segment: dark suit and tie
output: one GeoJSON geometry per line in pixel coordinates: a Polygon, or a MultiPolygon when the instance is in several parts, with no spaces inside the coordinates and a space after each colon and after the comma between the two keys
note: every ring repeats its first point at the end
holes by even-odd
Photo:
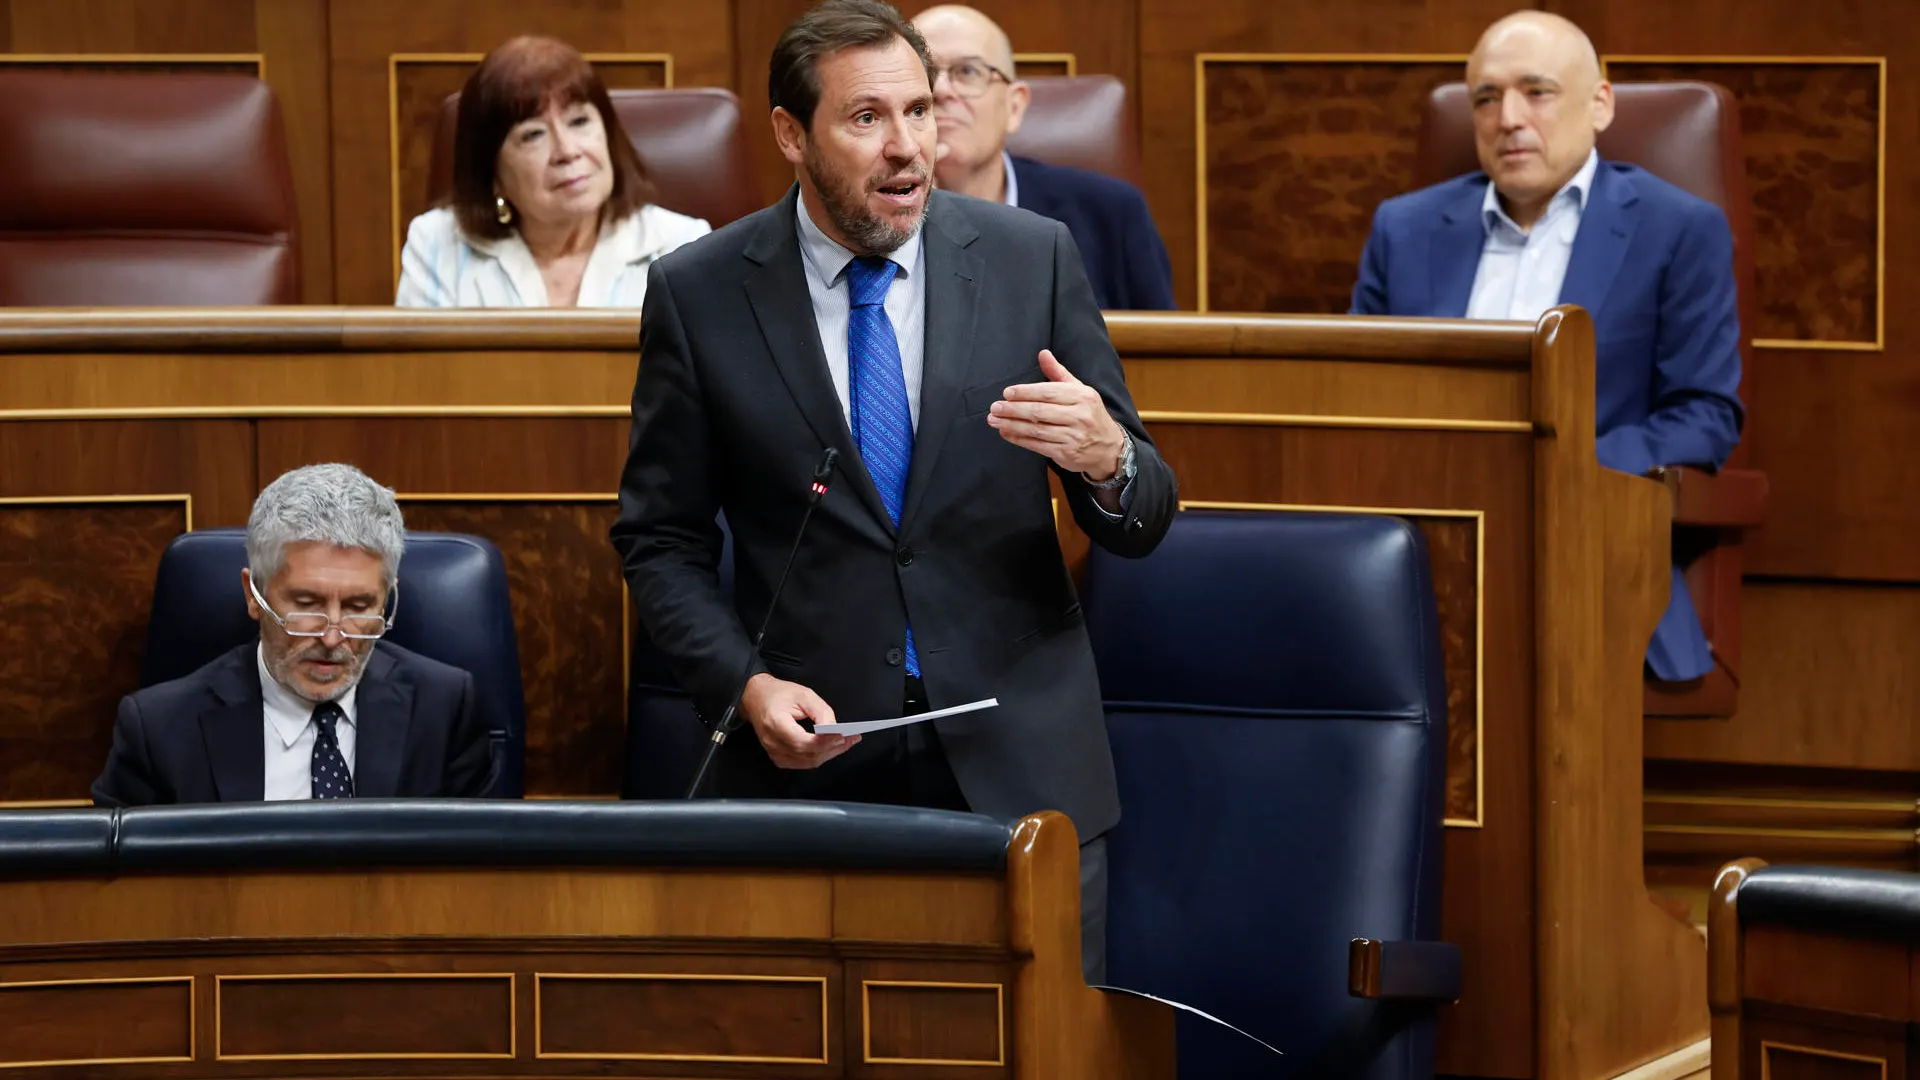
{"type": "MultiPolygon", "coordinates": [[[[338,705],[303,706],[312,713],[310,766],[312,798],[477,796],[485,789],[489,767],[488,733],[476,715],[471,675],[383,641],[372,649],[355,693],[351,768],[341,748],[347,723],[338,705]]],[[[189,676],[138,691],[120,702],[109,759],[91,791],[96,805],[110,806],[259,801],[269,797],[265,746],[276,737],[266,711],[257,642],[235,648],[189,676]]]]}

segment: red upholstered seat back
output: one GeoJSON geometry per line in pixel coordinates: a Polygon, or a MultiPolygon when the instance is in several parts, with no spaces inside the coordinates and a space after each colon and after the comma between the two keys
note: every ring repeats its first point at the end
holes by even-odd
{"type": "Polygon", "coordinates": [[[257,79],[240,75],[0,69],[0,144],[8,147],[8,166],[0,171],[0,306],[242,305],[296,303],[300,300],[297,214],[281,119],[273,92],[257,79]]]}

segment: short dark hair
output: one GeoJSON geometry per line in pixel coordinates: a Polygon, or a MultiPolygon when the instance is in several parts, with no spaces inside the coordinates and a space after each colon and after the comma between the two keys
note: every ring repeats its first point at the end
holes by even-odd
{"type": "Polygon", "coordinates": [[[550,37],[520,36],[505,42],[488,54],[468,77],[459,100],[454,147],[452,189],[449,201],[462,232],[475,238],[502,239],[512,234],[512,226],[498,221],[494,190],[498,154],[509,132],[518,123],[541,112],[550,102],[591,104],[599,114],[605,130],[613,187],[601,221],[618,221],[638,211],[654,198],[655,191],[644,165],[618,119],[607,90],[589,62],[574,47],[550,37]]]}
{"type": "Polygon", "coordinates": [[[821,58],[848,48],[879,48],[898,38],[909,43],[927,71],[930,89],[934,78],[934,65],[923,37],[893,6],[880,0],[824,0],[786,28],[772,52],[769,77],[769,97],[773,107],[783,108],[809,130],[822,91],[816,68],[821,58]]]}

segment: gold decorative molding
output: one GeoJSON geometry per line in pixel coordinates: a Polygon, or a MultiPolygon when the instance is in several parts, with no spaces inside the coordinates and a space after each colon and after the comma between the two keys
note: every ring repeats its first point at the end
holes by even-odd
{"type": "Polygon", "coordinates": [[[55,988],[62,989],[86,986],[124,985],[169,983],[186,985],[188,1000],[187,1024],[189,1051],[186,1057],[170,1056],[114,1058],[84,1058],[28,1061],[0,1061],[0,1069],[64,1066],[91,1066],[193,1062],[197,1056],[197,995],[194,991],[194,977],[190,975],[178,976],[120,977],[14,982],[0,982],[0,992],[32,988],[55,988]]]}
{"type": "Polygon", "coordinates": [[[1067,78],[1077,75],[1077,59],[1075,53],[1065,52],[1015,52],[1013,56],[1015,68],[1015,77],[1019,78],[1018,68],[1024,64],[1060,64],[1064,66],[1067,78]]]}
{"type": "Polygon", "coordinates": [[[1759,66],[1801,65],[1806,66],[1846,65],[1876,67],[1878,75],[1876,111],[1877,130],[1876,165],[1875,333],[1872,342],[1755,338],[1750,341],[1755,349],[1788,349],[1884,352],[1886,300],[1886,172],[1888,77],[1886,56],[1726,55],[1619,54],[1602,57],[1602,78],[1608,78],[1611,64],[1630,65],[1637,64],[1759,66]]]}
{"type": "Polygon", "coordinates": [[[1875,1064],[1879,1066],[1881,1080],[1886,1080],[1888,1073],[1888,1060],[1884,1057],[1851,1053],[1762,1039],[1760,1044],[1761,1072],[1762,1080],[1771,1080],[1771,1052],[1777,1050],[1839,1060],[1875,1064]]]}
{"type": "Polygon", "coordinates": [[[466,972],[345,972],[327,973],[223,974],[214,976],[214,1061],[333,1061],[356,1060],[509,1060],[517,1056],[517,977],[511,972],[470,973],[466,972]],[[330,981],[334,980],[427,980],[446,981],[469,980],[504,980],[508,995],[508,1021],[509,1049],[507,1053],[415,1052],[350,1052],[319,1054],[266,1054],[238,1055],[225,1053],[222,1038],[222,992],[227,982],[257,982],[330,981]]]}
{"type": "Polygon", "coordinates": [[[863,1064],[943,1066],[1003,1067],[1006,1063],[1006,1021],[1004,984],[936,981],[888,980],[862,980],[861,985],[863,1047],[862,1052],[863,1064]],[[997,1052],[994,1060],[976,1059],[950,1059],[874,1057],[872,1050],[872,1033],[870,991],[874,987],[917,989],[953,989],[983,991],[991,989],[996,995],[997,1052]]]}
{"type": "Polygon", "coordinates": [[[0,65],[79,65],[83,64],[145,66],[165,64],[202,65],[253,64],[257,78],[264,82],[267,76],[266,57],[260,53],[184,53],[176,54],[154,53],[0,53],[0,65]]]}
{"type": "Polygon", "coordinates": [[[1397,417],[1321,414],[1285,414],[1163,410],[1143,410],[1138,414],[1145,423],[1350,428],[1400,430],[1533,433],[1536,427],[1532,422],[1418,417],[1397,417]]]}
{"type": "Polygon", "coordinates": [[[1194,500],[1180,500],[1179,510],[1211,510],[1263,512],[1352,513],[1393,516],[1471,519],[1475,522],[1476,552],[1475,578],[1476,590],[1474,654],[1475,708],[1475,813],[1473,818],[1446,817],[1443,822],[1445,827],[1479,829],[1485,826],[1485,654],[1484,644],[1486,535],[1485,510],[1445,508],[1391,508],[1385,507],[1194,500]]]}
{"type": "Polygon", "coordinates": [[[183,509],[183,532],[193,532],[192,494],[188,493],[156,493],[152,494],[119,494],[52,496],[22,496],[0,497],[0,507],[41,505],[60,506],[113,505],[122,504],[159,504],[179,502],[183,509]]]}
{"type": "Polygon", "coordinates": [[[0,421],[172,419],[278,419],[339,418],[630,418],[631,405],[339,405],[283,406],[259,405],[255,406],[186,406],[58,409],[0,409],[0,421]]]}
{"type": "Polygon", "coordinates": [[[534,977],[534,997],[535,1059],[546,1059],[699,1062],[738,1064],[830,1064],[830,1013],[827,976],[757,975],[706,973],[535,972],[534,977]],[[818,983],[822,1015],[820,1054],[817,1058],[750,1055],[715,1055],[627,1052],[588,1053],[576,1052],[549,1052],[544,1048],[542,1022],[543,1010],[542,984],[546,980],[726,982],[737,983],[818,983]]]}
{"type": "Polygon", "coordinates": [[[1386,53],[1304,53],[1204,52],[1196,54],[1194,61],[1196,250],[1197,311],[1203,313],[1210,311],[1208,292],[1207,140],[1206,67],[1208,63],[1323,64],[1392,63],[1409,64],[1456,63],[1464,67],[1468,58],[1465,54],[1386,53]]]}
{"type": "MultiPolygon", "coordinates": [[[[387,66],[389,145],[389,171],[394,279],[397,288],[400,274],[400,261],[406,235],[401,219],[399,110],[398,105],[398,72],[401,64],[478,64],[486,55],[476,52],[424,53],[404,53],[389,53],[387,66]]],[[[664,88],[674,87],[673,57],[671,53],[614,53],[592,52],[581,54],[590,64],[611,63],[649,63],[662,65],[664,74],[664,88]]]]}

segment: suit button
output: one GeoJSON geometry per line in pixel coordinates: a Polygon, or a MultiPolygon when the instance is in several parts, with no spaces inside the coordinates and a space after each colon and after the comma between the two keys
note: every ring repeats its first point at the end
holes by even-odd
{"type": "Polygon", "coordinates": [[[1144,522],[1140,519],[1136,518],[1127,522],[1126,528],[1130,531],[1141,531],[1144,527],[1144,522]]]}
{"type": "Polygon", "coordinates": [[[898,647],[891,647],[886,651],[885,658],[888,665],[898,667],[903,663],[904,657],[904,651],[898,647]]]}
{"type": "Polygon", "coordinates": [[[909,547],[902,547],[896,551],[896,559],[899,566],[903,567],[910,566],[914,560],[915,552],[909,547]]]}

